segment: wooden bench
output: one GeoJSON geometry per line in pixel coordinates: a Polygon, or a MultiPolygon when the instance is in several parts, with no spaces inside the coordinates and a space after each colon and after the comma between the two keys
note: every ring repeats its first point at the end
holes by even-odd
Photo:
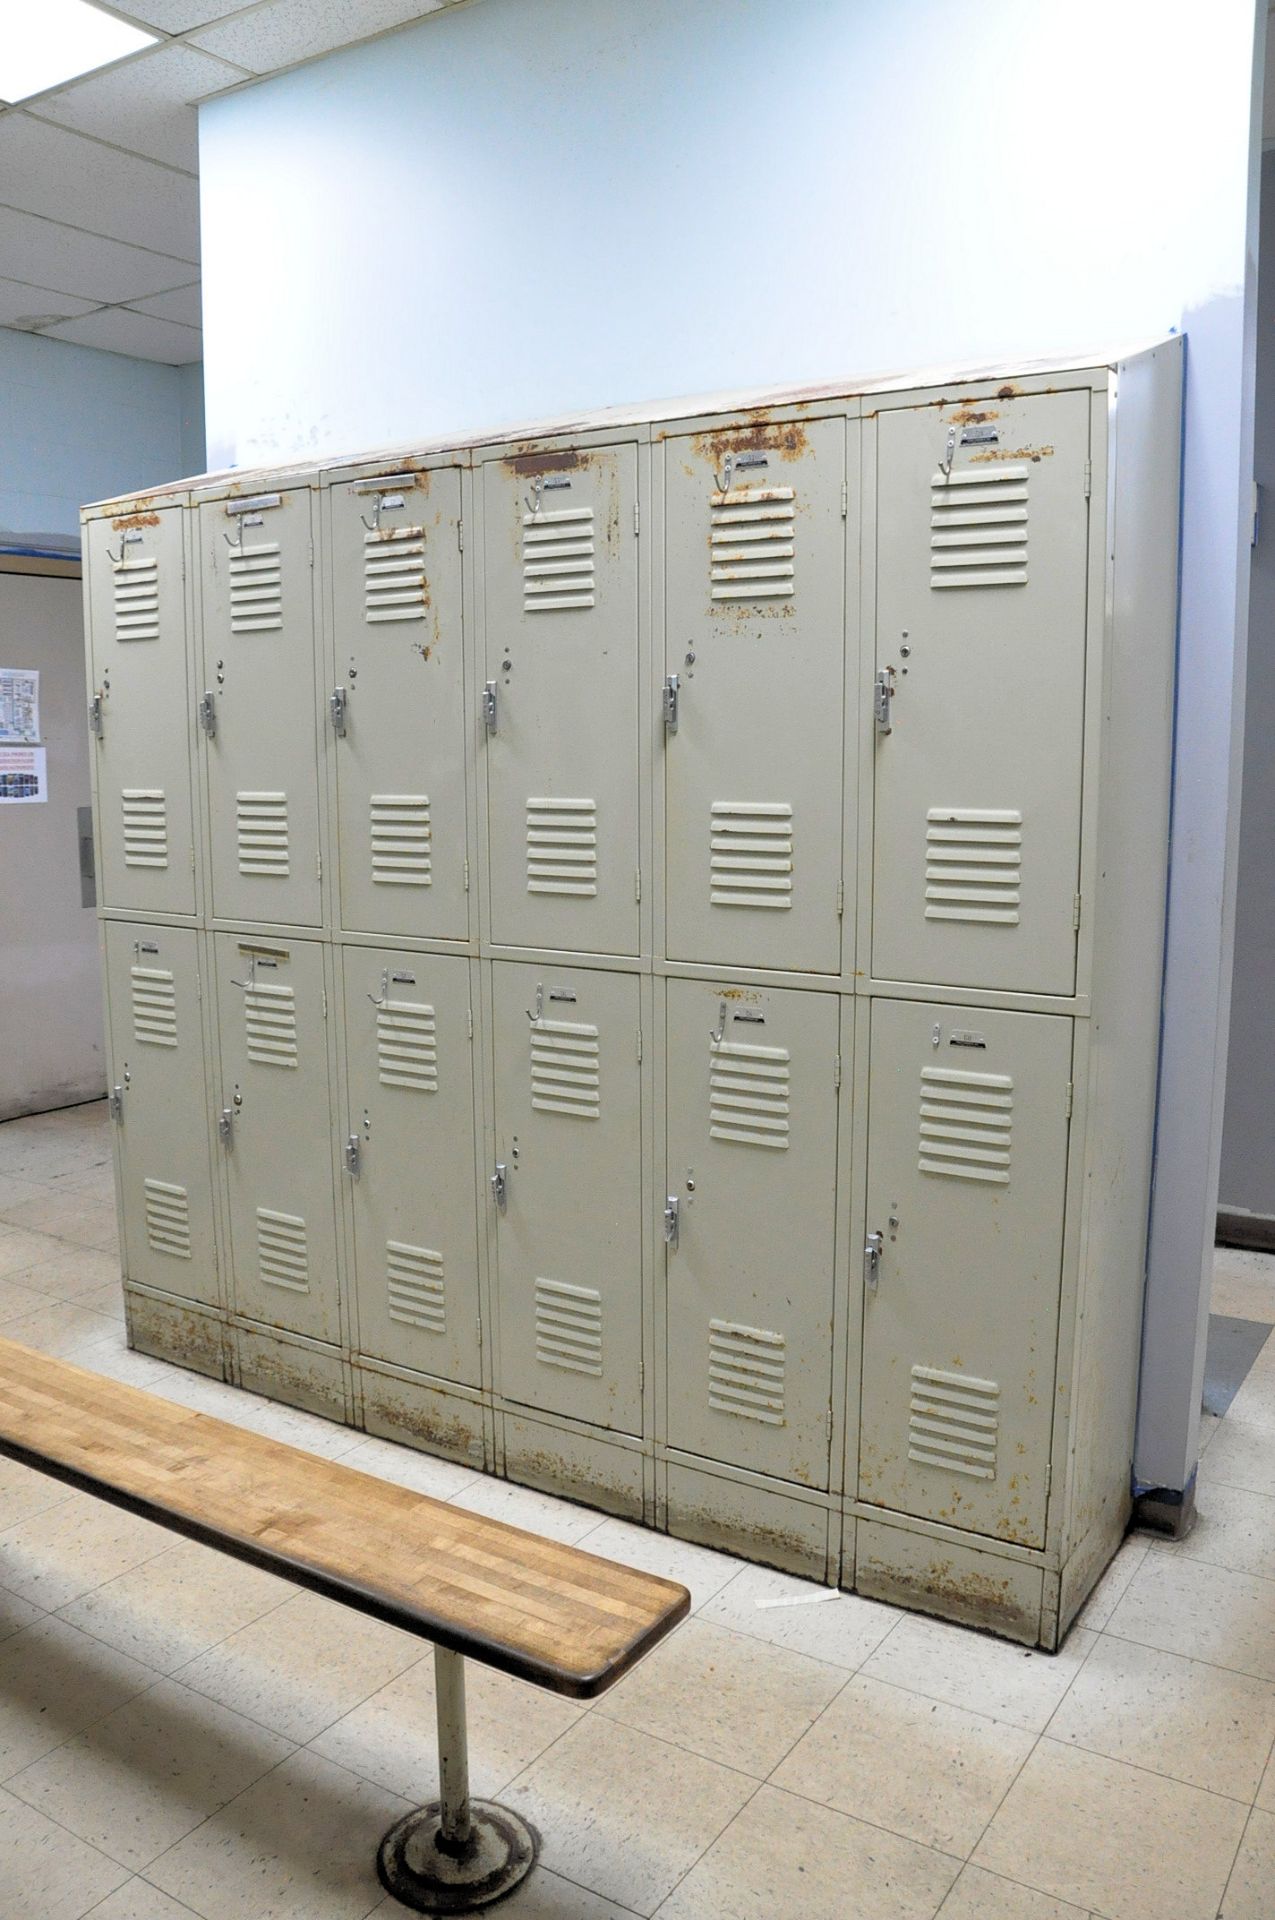
{"type": "Polygon", "coordinates": [[[498,1900],[531,1870],[539,1836],[510,1809],[469,1798],[463,1662],[466,1656],[558,1693],[585,1700],[603,1693],[687,1614],[690,1601],[685,1588],[322,1459],[0,1338],[0,1454],[434,1643],[441,1798],[402,1818],[381,1842],[377,1864],[383,1886],[405,1905],[426,1913],[464,1913],[498,1900]]]}

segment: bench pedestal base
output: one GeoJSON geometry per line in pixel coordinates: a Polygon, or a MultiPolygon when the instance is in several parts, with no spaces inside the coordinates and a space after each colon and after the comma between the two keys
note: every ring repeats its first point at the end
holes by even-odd
{"type": "Polygon", "coordinates": [[[442,1803],[434,1802],[404,1817],[384,1837],[378,1853],[378,1875],[384,1888],[406,1907],[427,1914],[463,1914],[486,1907],[510,1892],[528,1874],[538,1854],[537,1834],[514,1813],[492,1802],[470,1802],[470,1834],[457,1851],[442,1842],[442,1803]]]}

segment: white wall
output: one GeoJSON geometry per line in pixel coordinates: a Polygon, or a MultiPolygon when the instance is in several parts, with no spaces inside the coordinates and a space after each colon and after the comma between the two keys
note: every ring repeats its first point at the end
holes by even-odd
{"type": "Polygon", "coordinates": [[[1169,967],[1168,1079],[1148,1306],[1139,1477],[1181,1489],[1195,1464],[1205,1250],[1216,1189],[1234,823],[1230,778],[1247,554],[1240,541],[1255,16],[1251,0],[880,0],[485,0],[211,103],[200,113],[209,460],[243,466],[297,453],[335,452],[630,399],[916,366],[1080,351],[1185,325],[1191,330],[1185,502],[1183,688],[1169,967]]]}
{"type": "Polygon", "coordinates": [[[0,327],[0,529],[78,534],[81,504],[203,469],[201,369],[170,367],[0,327]]]}

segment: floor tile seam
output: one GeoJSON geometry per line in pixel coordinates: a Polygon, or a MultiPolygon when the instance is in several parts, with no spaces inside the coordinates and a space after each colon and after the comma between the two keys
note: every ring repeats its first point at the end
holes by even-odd
{"type": "Polygon", "coordinates": [[[1176,1648],[1165,1647],[1155,1642],[1140,1640],[1130,1632],[1118,1632],[1110,1627],[1101,1630],[1102,1637],[1111,1639],[1125,1645],[1134,1645],[1209,1668],[1216,1672],[1254,1681],[1275,1690],[1275,1660],[1269,1673],[1258,1673],[1249,1668],[1233,1666],[1219,1660],[1206,1658],[1200,1654],[1179,1652],[1176,1648]]]}
{"type": "MultiPolygon", "coordinates": [[[[2,1546],[7,1535],[30,1521],[36,1520],[60,1507],[69,1503],[74,1498],[74,1489],[66,1488],[64,1492],[54,1497],[47,1506],[42,1506],[0,1530],[0,1544],[2,1546]]],[[[15,1591],[0,1581],[0,1587],[9,1592],[15,1591]]],[[[41,1611],[48,1612],[55,1610],[42,1607],[41,1611]]],[[[24,1597],[15,1593],[16,1598],[24,1597]]],[[[4,1464],[4,1460],[0,1458],[0,1464],[4,1464]]]]}
{"type": "Polygon", "coordinates": [[[1224,1880],[1222,1893],[1219,1899],[1218,1914],[1220,1920],[1225,1915],[1227,1900],[1233,1878],[1251,1826],[1253,1813],[1258,1810],[1251,1806],[1238,1838],[1233,1855],[1224,1880]]]}
{"type": "MultiPolygon", "coordinates": [[[[776,1651],[842,1676],[841,1683],[835,1691],[839,1694],[858,1669],[848,1668],[837,1661],[830,1661],[800,1649],[764,1638],[763,1643],[776,1651]]],[[[747,1630],[719,1621],[703,1620],[701,1624],[728,1635],[737,1642],[741,1653],[747,1653],[762,1636],[750,1634],[747,1630]]],[[[820,1711],[820,1716],[831,1703],[831,1699],[820,1711]]]]}
{"type": "Polygon", "coordinates": [[[857,1671],[848,1678],[861,1678],[913,1698],[925,1700],[931,1704],[945,1707],[978,1720],[990,1726],[1002,1727],[1035,1739],[1040,1737],[1040,1729],[1027,1728],[1005,1718],[1000,1718],[981,1709],[962,1706],[948,1699],[927,1694],[894,1680],[857,1671]]]}
{"type": "Polygon", "coordinates": [[[409,1671],[416,1662],[390,1675],[368,1693],[339,1711],[333,1718],[302,1737],[267,1720],[241,1706],[232,1706],[217,1694],[188,1677],[188,1670],[204,1657],[202,1653],[194,1656],[182,1667],[162,1677],[178,1682],[211,1703],[233,1713],[274,1736],[292,1742],[295,1750],[307,1748],[310,1742],[329,1730],[342,1719],[362,1706],[385,1686],[409,1671]]]}
{"type": "Polygon", "coordinates": [[[1260,1778],[1252,1800],[1204,1786],[1180,1776],[1151,1768],[1140,1762],[1114,1756],[1076,1741],[1062,1740],[1055,1736],[1042,1734],[1039,1740],[1060,1751],[1086,1754],[1112,1765],[1135,1772],[1151,1780],[1170,1783],[1203,1794],[1225,1805],[1251,1811],[1256,1802],[1256,1792],[1260,1790],[1260,1778]]]}
{"type": "MultiPolygon", "coordinates": [[[[976,1871],[1009,1886],[1050,1898],[1065,1908],[1070,1908],[1075,1915],[1075,1920],[1103,1920],[1102,1916],[1096,1915],[1088,1906],[1079,1906],[1027,1880],[1010,1875],[999,1868],[993,1869],[981,1863],[974,1862],[972,1858],[964,1863],[966,1867],[974,1867],[976,1871]]],[[[960,1883],[961,1875],[959,1874],[944,1898],[944,1905],[951,1899],[960,1883]]],[[[943,1920],[941,1907],[934,1920],[943,1920]]]]}
{"type": "MultiPolygon", "coordinates": [[[[155,1886],[155,1883],[145,1880],[144,1874],[135,1872],[132,1878],[150,1886],[168,1900],[184,1914],[189,1914],[192,1920],[203,1920],[196,1910],[155,1886]]],[[[93,1920],[93,1915],[98,1914],[116,1894],[127,1890],[131,1882],[126,1882],[123,1887],[115,1890],[83,1915],[79,1920],[93,1920]]]]}
{"type": "MultiPolygon", "coordinates": [[[[55,1827],[78,1845],[85,1848],[113,1867],[118,1868],[128,1876],[135,1877],[138,1870],[108,1853],[101,1847],[78,1834],[54,1814],[28,1800],[20,1794],[13,1791],[10,1781],[18,1776],[14,1775],[0,1784],[0,1790],[8,1794],[26,1810],[55,1827]]],[[[111,1897],[121,1889],[117,1886],[103,1899],[111,1897]]],[[[50,1755],[41,1755],[41,1759],[49,1758],[53,1752],[60,1751],[60,1747],[50,1750],[50,1755]]],[[[36,1765],[36,1761],[27,1764],[36,1765]]],[[[69,1743],[63,1742],[61,1747],[69,1743]]]]}
{"type": "MultiPolygon", "coordinates": [[[[0,1778],[0,1787],[11,1792],[10,1783],[31,1766],[42,1762],[98,1727],[115,1712],[133,1704],[151,1691],[163,1680],[169,1677],[158,1673],[153,1668],[143,1668],[152,1677],[143,1684],[116,1701],[108,1709],[77,1728],[33,1760],[26,1761],[12,1773],[0,1778]]],[[[14,1798],[23,1799],[22,1795],[15,1793],[14,1798]]],[[[134,1661],[135,1665],[144,1666],[144,1663],[134,1661]]],[[[55,1618],[58,1616],[50,1615],[46,1618],[55,1618]]],[[[24,1800],[24,1804],[32,1804],[24,1800]]]]}
{"type": "Polygon", "coordinates": [[[746,1812],[767,1782],[763,1780],[754,1780],[753,1791],[725,1824],[704,1846],[674,1881],[672,1885],[651,1911],[651,1920],[655,1920],[683,1883],[746,1812]]]}
{"type": "MultiPolygon", "coordinates": [[[[135,1568],[115,1576],[101,1586],[64,1603],[62,1607],[48,1612],[46,1617],[59,1620],[98,1643],[112,1653],[130,1659],[156,1673],[160,1679],[176,1679],[184,1666],[188,1665],[221,1647],[238,1633],[257,1624],[286,1604],[304,1590],[300,1587],[292,1588],[282,1596],[274,1600],[250,1621],[242,1622],[183,1661],[179,1667],[164,1671],[149,1667],[149,1663],[130,1653],[91,1628],[68,1618],[67,1610],[94,1594],[100,1594],[117,1581],[129,1577],[135,1568]]],[[[149,1560],[138,1565],[152,1566],[155,1560],[187,1543],[182,1537],[175,1535],[171,1544],[149,1560]]]]}
{"type": "MultiPolygon", "coordinates": [[[[1275,1574],[1264,1574],[1252,1568],[1237,1566],[1215,1559],[1192,1553],[1179,1552],[1179,1558],[1197,1567],[1206,1567],[1247,1578],[1259,1580],[1275,1589],[1275,1574]]],[[[1180,1549],[1181,1543],[1164,1542],[1162,1546],[1153,1545],[1152,1550],[1170,1556],[1176,1547],[1180,1549]]],[[[1269,1495],[1261,1497],[1272,1499],[1269,1495]]]]}

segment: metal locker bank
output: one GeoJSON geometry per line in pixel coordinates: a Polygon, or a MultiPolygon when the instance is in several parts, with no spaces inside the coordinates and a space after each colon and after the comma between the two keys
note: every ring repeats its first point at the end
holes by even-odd
{"type": "Polygon", "coordinates": [[[1052,1648],[1117,1547],[1128,1519],[1158,1045],[1174,676],[1182,344],[1174,339],[1107,363],[1038,365],[612,410],[566,425],[389,448],[338,463],[206,476],[84,510],[96,831],[126,1303],[132,1344],[294,1404],[747,1557],[1052,1648]]]}

